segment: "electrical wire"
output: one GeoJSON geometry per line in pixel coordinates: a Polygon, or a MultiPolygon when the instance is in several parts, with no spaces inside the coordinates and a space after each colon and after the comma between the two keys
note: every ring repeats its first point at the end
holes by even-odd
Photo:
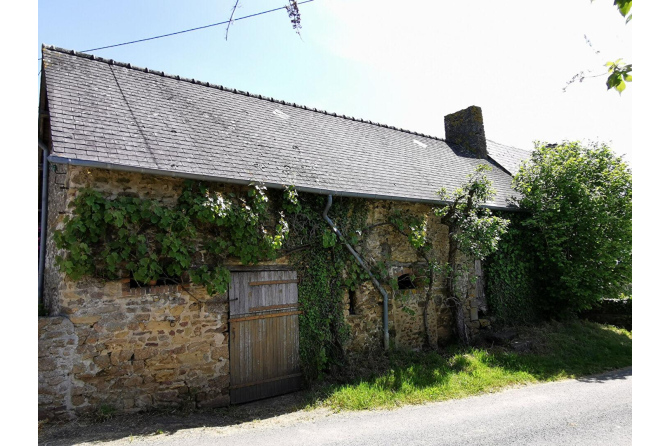
{"type": "MultiPolygon", "coordinates": [[[[281,7],[252,14],[235,19],[215,23],[170,33],[137,40],[99,47],[90,49],[83,50],[82,52],[90,52],[105,49],[122,46],[153,40],[176,35],[213,27],[223,25],[228,23],[262,15],[268,13],[286,9],[284,5],[281,7]]],[[[306,0],[296,3],[299,5],[311,2],[315,0],[306,0]]],[[[37,59],[41,61],[41,58],[37,59]]]]}

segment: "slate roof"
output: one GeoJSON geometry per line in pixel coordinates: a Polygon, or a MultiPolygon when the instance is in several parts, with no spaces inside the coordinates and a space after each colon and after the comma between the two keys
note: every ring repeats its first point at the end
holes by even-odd
{"type": "Polygon", "coordinates": [[[530,158],[531,152],[526,150],[500,144],[490,140],[487,140],[487,149],[489,156],[497,162],[506,170],[513,175],[517,173],[522,162],[527,159],[530,158]]]}
{"type": "Polygon", "coordinates": [[[292,184],[299,190],[339,195],[422,202],[438,202],[436,191],[443,186],[452,189],[462,184],[478,163],[492,165],[489,175],[498,193],[490,208],[503,208],[512,192],[510,175],[490,160],[478,160],[469,152],[440,138],[314,109],[244,92],[54,47],[43,47],[43,63],[51,133],[51,161],[189,177],[205,177],[212,180],[241,183],[260,180],[270,187],[292,184]]]}

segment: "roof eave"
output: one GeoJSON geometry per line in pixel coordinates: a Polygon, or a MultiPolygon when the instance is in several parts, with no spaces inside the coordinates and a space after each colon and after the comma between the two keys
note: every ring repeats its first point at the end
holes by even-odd
{"type": "MultiPolygon", "coordinates": [[[[174,171],[170,171],[134,166],[89,160],[61,157],[52,155],[48,157],[48,161],[55,164],[62,164],[111,170],[165,176],[203,181],[217,182],[244,185],[260,181],[235,179],[216,176],[174,171]]],[[[392,196],[346,191],[341,191],[293,185],[298,192],[346,197],[420,203],[432,205],[444,205],[449,202],[437,199],[433,200],[409,197],[392,196]]],[[[492,210],[513,211],[519,211],[519,208],[511,206],[502,206],[486,204],[482,206],[492,210]]],[[[282,189],[290,185],[268,182],[262,182],[267,188],[282,189]]]]}

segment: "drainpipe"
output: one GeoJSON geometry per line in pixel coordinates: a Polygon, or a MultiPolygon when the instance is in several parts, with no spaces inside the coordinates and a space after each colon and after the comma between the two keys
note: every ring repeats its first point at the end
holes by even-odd
{"type": "Polygon", "coordinates": [[[374,276],[358,253],[351,247],[342,234],[337,228],[327,214],[332,204],[332,196],[330,193],[327,197],[327,203],[322,215],[325,220],[336,234],[342,241],[350,252],[365,271],[367,272],[375,286],[383,296],[383,320],[384,342],[384,349],[389,350],[388,313],[388,296],[385,290],[374,276]]]}
{"type": "Polygon", "coordinates": [[[41,207],[40,230],[39,262],[38,269],[38,304],[42,303],[43,293],[44,274],[45,262],[46,238],[48,195],[48,147],[40,141],[38,141],[38,146],[43,152],[42,174],[41,207]]]}

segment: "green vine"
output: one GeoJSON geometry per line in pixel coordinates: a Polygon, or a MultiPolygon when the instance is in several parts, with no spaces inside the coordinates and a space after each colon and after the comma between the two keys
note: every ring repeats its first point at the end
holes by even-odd
{"type": "MultiPolygon", "coordinates": [[[[278,211],[278,218],[272,216],[270,203],[264,186],[252,185],[243,197],[232,193],[224,194],[201,183],[187,181],[176,205],[171,206],[156,200],[124,196],[109,198],[92,189],[82,189],[72,203],[73,215],[66,217],[63,229],[55,233],[56,248],[65,249],[65,255],[57,257],[56,262],[60,269],[73,280],[88,276],[111,280],[130,276],[139,283],[145,284],[162,278],[180,283],[182,275],[187,274],[193,283],[205,285],[209,294],[226,293],[231,273],[222,265],[228,256],[236,257],[246,265],[276,258],[289,231],[282,209],[278,211]]],[[[295,192],[287,188],[278,205],[291,209],[296,205],[295,192]]]]}
{"type": "MultiPolygon", "coordinates": [[[[288,217],[292,235],[287,239],[287,249],[293,250],[290,260],[298,272],[300,279],[298,297],[303,312],[300,316],[300,355],[304,374],[309,380],[319,378],[326,372],[345,365],[344,345],[350,334],[344,318],[343,293],[346,289],[354,289],[369,278],[338,239],[321,215],[325,206],[325,197],[314,195],[302,195],[300,201],[300,209],[288,217]]],[[[336,198],[330,210],[329,215],[350,244],[355,245],[361,241],[362,230],[367,212],[363,201],[349,198],[336,198]]]]}
{"type": "MultiPolygon", "coordinates": [[[[353,289],[369,278],[353,259],[320,215],[325,205],[324,197],[307,194],[299,196],[293,187],[269,192],[261,185],[252,185],[243,192],[226,192],[201,182],[187,181],[175,205],[156,200],[125,196],[109,197],[89,188],[80,190],[72,204],[72,215],[65,218],[64,227],[55,233],[56,247],[65,251],[56,260],[59,267],[69,278],[76,281],[85,276],[113,280],[130,276],[141,285],[161,279],[177,282],[186,280],[205,286],[210,295],[226,293],[230,279],[230,271],[224,266],[229,257],[238,258],[243,264],[253,264],[287,255],[300,275],[299,298],[303,313],[300,317],[300,354],[306,378],[314,379],[333,366],[344,363],[343,346],[348,336],[342,304],[343,290],[353,289]]],[[[336,199],[330,215],[353,245],[360,243],[366,214],[364,201],[351,199],[336,199]]]]}
{"type": "Polygon", "coordinates": [[[518,213],[505,213],[504,217],[510,220],[507,233],[503,234],[498,245],[498,250],[486,258],[484,269],[487,299],[491,313],[496,319],[504,325],[518,325],[533,322],[538,319],[537,294],[534,282],[535,273],[531,250],[527,244],[527,233],[524,229],[522,223],[526,216],[518,213]]]}
{"type": "MultiPolygon", "coordinates": [[[[210,295],[227,293],[231,275],[226,266],[232,256],[247,265],[287,256],[299,275],[300,331],[300,354],[304,375],[311,380],[345,363],[344,347],[350,334],[344,316],[343,299],[345,290],[355,290],[370,277],[358,264],[322,217],[326,197],[309,194],[299,194],[290,186],[283,191],[267,191],[261,184],[232,190],[200,182],[186,181],[176,203],[126,196],[109,197],[91,189],[81,189],[72,203],[72,216],[66,217],[63,229],[55,233],[56,247],[65,251],[56,263],[68,277],[75,281],[87,276],[109,280],[130,277],[142,285],[161,279],[177,283],[187,280],[205,287],[210,295]]],[[[367,212],[365,200],[336,197],[328,214],[348,242],[365,258],[364,239],[371,227],[388,224],[404,234],[423,260],[411,279],[425,286],[424,324],[427,328],[427,303],[431,296],[436,274],[451,275],[451,265],[438,262],[431,251],[435,242],[427,234],[427,216],[417,216],[407,211],[394,212],[386,222],[365,228],[367,212]]],[[[410,294],[399,292],[397,282],[389,279],[388,262],[383,260],[370,265],[377,279],[389,286],[401,300],[410,294]]],[[[488,238],[471,239],[472,250],[482,249],[488,238]]],[[[472,218],[479,232],[487,232],[490,226],[472,218]]]]}

